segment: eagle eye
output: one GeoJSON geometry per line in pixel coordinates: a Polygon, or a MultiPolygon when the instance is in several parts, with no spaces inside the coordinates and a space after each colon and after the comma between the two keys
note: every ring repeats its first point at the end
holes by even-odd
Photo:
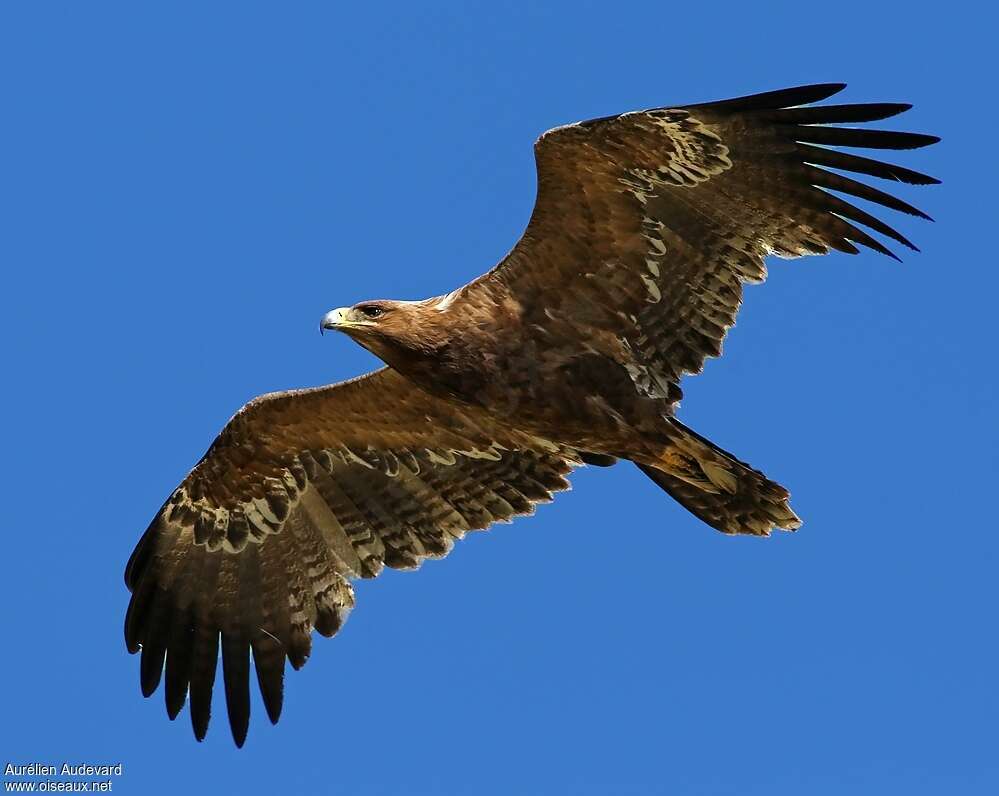
{"type": "Polygon", "coordinates": [[[384,310],[378,306],[370,305],[365,305],[358,308],[361,313],[366,317],[370,319],[378,318],[384,314],[384,310]]]}

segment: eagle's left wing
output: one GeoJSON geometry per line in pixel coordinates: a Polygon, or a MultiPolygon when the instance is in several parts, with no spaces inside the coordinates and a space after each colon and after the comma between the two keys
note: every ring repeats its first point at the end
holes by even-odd
{"type": "Polygon", "coordinates": [[[826,98],[844,88],[840,83],[801,87],[708,104],[634,112],[561,127],[545,133],[535,145],[539,191],[530,223],[515,248],[497,267],[464,289],[512,295],[526,323],[552,330],[621,361],[639,390],[652,397],[678,398],[681,375],[700,371],[707,357],[720,355],[722,342],[740,307],[743,283],[765,279],[764,256],[794,257],[837,250],[856,254],[858,244],[895,256],[858,223],[914,249],[910,241],[888,225],[831,192],[847,194],[926,219],[927,215],[892,195],[828,169],[843,170],[916,185],[939,182],[915,171],[831,148],[911,149],[936,142],[935,136],[835,126],[884,119],[909,109],[905,104],[856,104],[800,107],[826,98]]]}

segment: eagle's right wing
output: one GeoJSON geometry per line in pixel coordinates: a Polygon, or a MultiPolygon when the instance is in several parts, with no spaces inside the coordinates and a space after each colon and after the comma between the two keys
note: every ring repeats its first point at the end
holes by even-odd
{"type": "Polygon", "coordinates": [[[237,745],[242,745],[248,728],[250,649],[268,716],[276,723],[281,710],[285,656],[298,669],[310,655],[312,628],[329,637],[338,631],[354,602],[351,578],[376,576],[384,566],[415,569],[427,557],[443,557],[465,533],[529,512],[568,486],[565,476],[579,459],[547,442],[493,424],[486,415],[452,406],[425,394],[392,369],[333,386],[266,395],[251,401],[232,418],[200,461],[158,512],[127,563],[125,581],[132,594],[124,626],[128,651],[141,653],[141,688],[146,697],[155,692],[165,667],[165,703],[171,720],[179,712],[189,691],[193,729],[199,741],[206,733],[220,645],[230,726],[237,745]]]}

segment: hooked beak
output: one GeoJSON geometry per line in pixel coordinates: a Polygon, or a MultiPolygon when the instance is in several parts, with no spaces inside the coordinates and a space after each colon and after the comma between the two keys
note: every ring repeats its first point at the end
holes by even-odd
{"type": "Polygon", "coordinates": [[[319,327],[321,334],[326,330],[336,330],[350,324],[348,317],[349,308],[345,307],[341,307],[330,311],[322,317],[319,327]]]}

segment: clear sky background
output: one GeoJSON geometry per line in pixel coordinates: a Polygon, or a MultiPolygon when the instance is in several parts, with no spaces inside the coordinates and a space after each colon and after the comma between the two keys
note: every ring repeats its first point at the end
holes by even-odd
{"type": "Polygon", "coordinates": [[[843,3],[575,3],[500,10],[500,3],[402,4],[4,3],[0,15],[2,333],[4,342],[3,545],[0,751],[4,762],[122,762],[114,793],[399,793],[982,794],[999,792],[996,605],[997,526],[996,275],[994,24],[981,4],[843,3]],[[940,146],[891,156],[945,182],[897,192],[938,219],[934,225],[898,215],[890,220],[924,249],[901,264],[870,254],[772,262],[770,282],[751,290],[723,357],[687,383],[681,419],[791,488],[804,529],[767,540],[723,537],[687,514],[630,466],[578,472],[573,490],[531,518],[472,537],[444,561],[358,585],[358,606],[339,638],[319,641],[305,670],[288,674],[284,718],[271,728],[256,693],[247,747],[233,748],[219,691],[207,742],[194,742],[187,712],[170,724],[159,692],[147,702],[139,695],[138,660],[123,649],[124,562],[153,514],[241,403],[262,392],[337,381],[376,367],[374,359],[344,337],[316,334],[321,313],[369,297],[419,298],[447,291],[491,267],[518,239],[534,202],[533,139],[550,126],[647,106],[697,102],[822,80],[849,82],[844,101],[914,101],[916,108],[892,124],[944,136],[940,146]]]}

